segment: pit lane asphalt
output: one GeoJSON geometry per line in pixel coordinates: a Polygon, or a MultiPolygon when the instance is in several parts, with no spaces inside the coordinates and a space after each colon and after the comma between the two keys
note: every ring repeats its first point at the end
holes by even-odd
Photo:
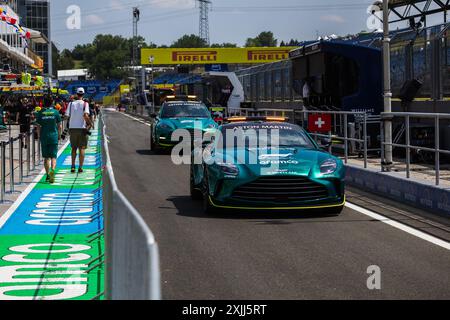
{"type": "MultiPolygon", "coordinates": [[[[106,111],[105,115],[110,152],[115,176],[119,187],[141,214],[155,235],[160,250],[163,299],[411,299],[450,299],[450,251],[347,208],[339,217],[315,216],[308,214],[294,214],[226,213],[210,217],[202,213],[201,202],[192,201],[189,196],[189,167],[172,165],[169,154],[156,155],[149,151],[149,126],[113,111],[106,111]],[[375,264],[381,268],[381,290],[368,290],[367,285],[367,268],[375,264]]],[[[349,191],[349,198],[381,214],[394,217],[417,228],[434,234],[447,241],[450,237],[448,225],[433,221],[429,224],[413,217],[416,209],[395,204],[369,195],[349,191]]]]}

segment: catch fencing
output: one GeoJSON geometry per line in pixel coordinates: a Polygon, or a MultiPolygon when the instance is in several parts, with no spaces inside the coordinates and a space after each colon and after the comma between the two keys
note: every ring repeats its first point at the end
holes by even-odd
{"type": "Polygon", "coordinates": [[[242,116],[248,117],[257,116],[266,116],[283,117],[292,123],[298,124],[306,128],[308,127],[308,115],[321,114],[329,115],[332,122],[331,130],[323,133],[319,132],[310,132],[310,134],[320,144],[324,143],[331,154],[339,145],[343,155],[344,162],[347,163],[349,158],[349,154],[357,152],[361,155],[364,161],[364,167],[367,168],[367,159],[370,143],[370,139],[368,139],[368,124],[373,122],[373,119],[364,112],[318,111],[286,109],[241,109],[227,113],[225,117],[242,116]]]}
{"type": "Polygon", "coordinates": [[[103,206],[104,210],[106,271],[105,288],[106,300],[161,300],[160,274],[158,246],[152,233],[139,213],[126,198],[119,189],[115,180],[108,147],[108,139],[104,122],[104,116],[102,112],[100,119],[100,125],[103,130],[103,145],[102,152],[104,164],[103,183],[103,206]]]}
{"type": "MultiPolygon", "coordinates": [[[[435,179],[435,183],[438,187],[441,183],[441,160],[444,155],[450,156],[450,150],[443,150],[443,142],[447,143],[450,138],[450,126],[447,124],[443,134],[441,134],[441,129],[443,121],[450,121],[450,114],[434,113],[410,113],[397,112],[393,113],[382,113],[381,134],[384,134],[384,126],[387,121],[392,122],[396,121],[401,123],[401,129],[399,135],[403,135],[405,143],[395,142],[400,139],[394,139],[394,143],[386,143],[382,135],[381,142],[383,146],[390,146],[394,148],[400,148],[406,151],[405,161],[406,165],[406,176],[409,180],[411,176],[411,153],[413,152],[428,155],[434,163],[435,179]],[[417,134],[412,132],[411,124],[412,120],[421,121],[421,126],[417,127],[421,132],[417,134]],[[441,141],[441,135],[447,139],[446,141],[441,141]],[[424,145],[423,142],[429,142],[429,145],[424,145]],[[427,131],[427,127],[431,129],[427,131]]],[[[383,163],[385,160],[384,147],[382,147],[381,159],[383,163]]]]}
{"type": "Polygon", "coordinates": [[[4,203],[9,202],[6,195],[17,193],[16,186],[24,184],[24,178],[29,177],[36,169],[41,162],[41,150],[35,127],[32,125],[27,133],[23,133],[13,136],[11,127],[16,125],[8,124],[8,137],[1,141],[0,142],[0,203],[4,203]]]}

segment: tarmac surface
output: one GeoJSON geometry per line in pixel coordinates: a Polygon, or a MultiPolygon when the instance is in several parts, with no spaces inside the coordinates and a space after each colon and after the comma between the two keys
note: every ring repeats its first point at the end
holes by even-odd
{"type": "Polygon", "coordinates": [[[150,128],[146,121],[112,111],[105,111],[105,119],[113,167],[118,186],[140,213],[155,235],[161,256],[162,289],[163,299],[450,299],[450,225],[448,220],[435,218],[425,212],[351,189],[347,192],[349,204],[339,217],[321,216],[305,213],[254,213],[228,212],[213,216],[203,215],[201,202],[192,201],[189,195],[189,166],[174,166],[168,154],[155,154],[149,151],[150,128]],[[381,289],[369,290],[367,283],[372,283],[373,267],[380,269],[381,289]],[[378,218],[368,215],[360,206],[384,217],[378,218]],[[395,226],[398,221],[406,228],[395,226]],[[444,245],[435,245],[440,241],[444,245]]]}

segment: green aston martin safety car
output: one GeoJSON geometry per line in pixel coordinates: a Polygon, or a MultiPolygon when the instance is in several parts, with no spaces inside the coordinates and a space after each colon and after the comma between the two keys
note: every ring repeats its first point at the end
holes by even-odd
{"type": "Polygon", "coordinates": [[[193,140],[196,130],[200,131],[201,137],[205,132],[216,131],[218,127],[217,123],[213,119],[210,112],[204,103],[197,100],[192,96],[182,96],[178,97],[172,96],[168,96],[166,100],[161,107],[159,114],[152,114],[153,122],[151,128],[150,150],[156,150],[163,148],[170,148],[181,142],[172,140],[173,133],[178,129],[184,129],[189,131],[193,140]]]}
{"type": "Polygon", "coordinates": [[[304,129],[297,125],[281,122],[279,118],[252,119],[240,118],[229,119],[230,123],[222,125],[212,139],[211,143],[205,143],[203,150],[195,149],[192,154],[190,177],[190,190],[192,199],[203,199],[203,208],[206,213],[212,213],[218,209],[257,210],[294,210],[317,209],[333,215],[340,213],[345,205],[345,167],[340,159],[333,156],[320,147],[304,129]]]}

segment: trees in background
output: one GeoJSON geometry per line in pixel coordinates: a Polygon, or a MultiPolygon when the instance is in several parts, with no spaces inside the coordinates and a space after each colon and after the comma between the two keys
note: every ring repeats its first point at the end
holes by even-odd
{"type": "Polygon", "coordinates": [[[85,49],[83,53],[83,65],[94,78],[101,80],[105,80],[115,78],[122,78],[126,76],[127,72],[125,68],[122,68],[131,63],[132,52],[132,48],[130,39],[123,38],[122,36],[104,35],[97,35],[92,44],[85,49]]]}
{"type": "Polygon", "coordinates": [[[72,69],[75,67],[75,63],[70,50],[66,49],[65,49],[61,52],[55,47],[57,46],[52,46],[53,52],[53,65],[57,67],[54,71],[55,75],[57,70],[65,70],[72,69]]]}
{"type": "Polygon", "coordinates": [[[211,48],[236,48],[237,46],[237,44],[233,43],[226,43],[218,44],[220,43],[216,43],[211,45],[211,48]]]}
{"type": "Polygon", "coordinates": [[[91,44],[85,44],[81,45],[77,45],[71,52],[73,59],[79,61],[83,61],[84,59],[84,55],[88,48],[89,48],[93,45],[91,44]]]}
{"type": "MultiPolygon", "coordinates": [[[[144,38],[139,36],[136,39],[119,36],[101,34],[96,36],[92,43],[86,44],[80,44],[76,46],[71,50],[66,49],[60,52],[54,47],[54,62],[58,70],[78,68],[87,68],[90,74],[97,79],[103,80],[126,77],[129,72],[126,67],[132,65],[133,48],[137,43],[137,61],[140,61],[141,48],[169,48],[165,45],[158,46],[152,43],[147,44],[144,38]]],[[[186,34],[181,37],[172,43],[169,47],[176,48],[206,48],[208,46],[204,40],[195,34],[186,34]]],[[[270,31],[264,31],[254,38],[248,38],[246,42],[247,47],[263,47],[277,46],[278,41],[270,31]]],[[[233,48],[238,46],[234,43],[215,43],[208,47],[214,48],[233,48]]],[[[281,44],[289,45],[286,42],[281,44]]],[[[291,40],[290,44],[295,40],[291,40]]]]}
{"type": "Polygon", "coordinates": [[[278,41],[274,36],[273,32],[268,31],[264,31],[254,38],[248,38],[245,45],[247,47],[276,47],[278,42],[278,41]]]}
{"type": "Polygon", "coordinates": [[[174,48],[202,48],[207,47],[207,44],[205,40],[194,34],[190,34],[192,35],[185,35],[180,38],[174,42],[172,43],[171,47],[174,48]]]}
{"type": "Polygon", "coordinates": [[[296,39],[290,39],[292,40],[285,42],[286,41],[282,41],[280,44],[280,47],[287,46],[299,46],[301,45],[301,41],[300,41],[296,39]]]}
{"type": "Polygon", "coordinates": [[[74,68],[75,64],[72,55],[71,51],[67,49],[65,49],[60,53],[59,58],[57,61],[57,66],[59,70],[65,70],[74,68]]]}

